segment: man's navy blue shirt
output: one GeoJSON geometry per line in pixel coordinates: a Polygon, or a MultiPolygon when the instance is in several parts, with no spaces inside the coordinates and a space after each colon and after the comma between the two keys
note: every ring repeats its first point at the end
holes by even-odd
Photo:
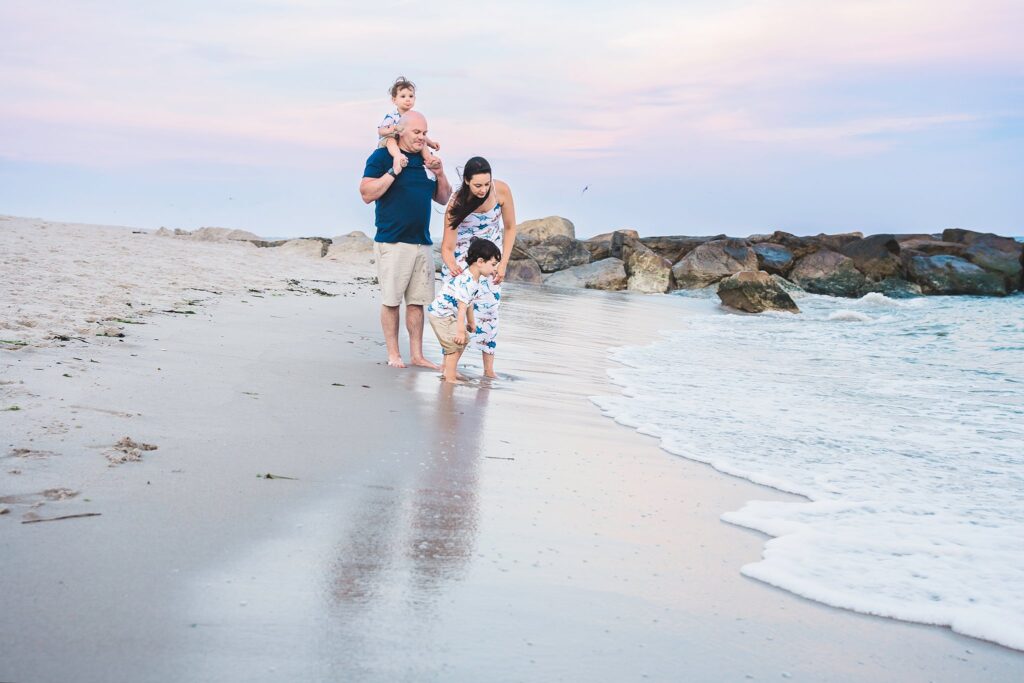
{"type": "MultiPolygon", "coordinates": [[[[422,155],[404,153],[409,163],[396,178],[386,192],[376,200],[375,208],[376,242],[394,243],[399,242],[432,245],[429,233],[431,202],[436,190],[437,182],[433,174],[426,169],[422,155]]],[[[367,160],[363,178],[381,178],[393,164],[393,159],[386,148],[379,148],[373,152],[367,160]]]]}

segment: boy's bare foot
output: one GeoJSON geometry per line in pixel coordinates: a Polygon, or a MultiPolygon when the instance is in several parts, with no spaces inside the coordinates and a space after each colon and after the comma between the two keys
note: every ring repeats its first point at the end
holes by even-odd
{"type": "Polygon", "coordinates": [[[400,356],[395,356],[393,357],[389,357],[387,362],[388,366],[396,368],[405,368],[406,366],[403,360],[400,356]]]}
{"type": "Polygon", "coordinates": [[[411,360],[411,364],[415,366],[424,367],[435,370],[439,370],[442,368],[440,366],[434,363],[423,357],[415,357],[411,360]]]}

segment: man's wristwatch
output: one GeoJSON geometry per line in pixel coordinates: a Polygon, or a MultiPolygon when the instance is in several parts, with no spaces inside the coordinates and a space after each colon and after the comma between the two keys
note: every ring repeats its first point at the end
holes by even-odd
{"type": "Polygon", "coordinates": [[[397,174],[395,173],[394,168],[390,168],[387,170],[387,174],[391,175],[393,178],[397,178],[397,174]]]}

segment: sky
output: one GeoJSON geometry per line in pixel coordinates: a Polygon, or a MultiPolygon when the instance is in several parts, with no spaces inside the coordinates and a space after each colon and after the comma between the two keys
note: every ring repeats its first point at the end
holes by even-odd
{"type": "Polygon", "coordinates": [[[373,210],[359,199],[358,184],[384,114],[393,109],[387,89],[399,74],[418,84],[418,102],[454,183],[466,158],[481,154],[513,191],[519,221],[558,214],[574,221],[579,237],[627,227],[646,235],[788,232],[935,232],[951,226],[1024,235],[1024,2],[1017,0],[745,0],[456,2],[449,0],[380,3],[316,0],[104,0],[0,0],[0,214],[150,228],[218,226],[250,230],[265,237],[332,236],[358,229],[373,233],[373,210]]]}

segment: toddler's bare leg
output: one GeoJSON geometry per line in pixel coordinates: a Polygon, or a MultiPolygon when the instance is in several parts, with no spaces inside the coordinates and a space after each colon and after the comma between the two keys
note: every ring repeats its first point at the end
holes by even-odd
{"type": "Polygon", "coordinates": [[[494,371],[494,354],[483,352],[482,355],[482,360],[484,371],[484,376],[493,379],[498,377],[494,371]]]}
{"type": "Polygon", "coordinates": [[[458,376],[457,369],[459,360],[462,354],[461,349],[459,352],[447,354],[444,357],[444,365],[443,376],[445,381],[451,383],[458,383],[458,376]]]}

